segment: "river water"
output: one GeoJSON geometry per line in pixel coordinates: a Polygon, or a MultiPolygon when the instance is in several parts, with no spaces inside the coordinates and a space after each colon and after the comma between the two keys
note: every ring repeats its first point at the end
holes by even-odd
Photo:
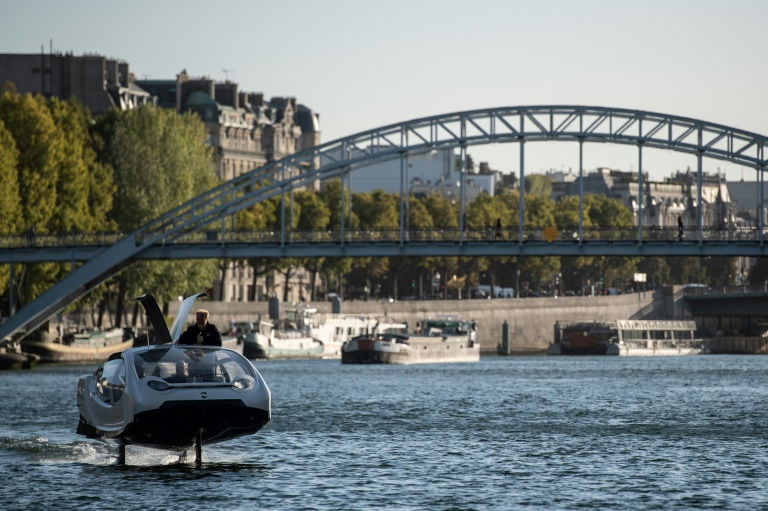
{"type": "Polygon", "coordinates": [[[117,447],[74,434],[78,418],[75,395],[78,376],[93,370],[94,366],[41,366],[33,370],[0,372],[0,508],[7,510],[198,510],[326,510],[359,509],[418,510],[571,509],[768,509],[768,356],[724,356],[707,355],[684,357],[484,357],[479,363],[414,366],[342,366],[339,361],[256,361],[256,365],[273,391],[273,419],[259,434],[205,447],[203,466],[180,462],[167,452],[129,447],[127,466],[116,466],[117,447]]]}

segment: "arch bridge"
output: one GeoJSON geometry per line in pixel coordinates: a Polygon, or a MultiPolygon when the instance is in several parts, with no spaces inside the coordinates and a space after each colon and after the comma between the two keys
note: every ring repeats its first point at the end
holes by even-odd
{"type": "MultiPolygon", "coordinates": [[[[747,131],[694,119],[645,111],[601,107],[556,105],[552,106],[505,107],[451,113],[416,119],[366,131],[304,150],[244,174],[202,194],[160,216],[134,232],[105,245],[80,243],[38,247],[28,243],[0,248],[0,262],[8,264],[47,260],[82,260],[86,262],[0,326],[0,340],[19,330],[32,331],[70,303],[136,260],[148,258],[232,257],[352,257],[356,256],[613,255],[766,255],[762,209],[767,137],[747,131]],[[519,204],[519,227],[499,242],[464,226],[467,147],[497,143],[517,143],[520,147],[519,183],[525,180],[525,144],[538,141],[574,141],[579,143],[579,177],[583,172],[583,146],[586,142],[634,145],[638,152],[638,227],[612,234],[596,233],[583,227],[583,187],[579,192],[579,226],[555,239],[524,228],[524,193],[519,204]],[[395,231],[358,233],[350,229],[344,213],[337,228],[312,240],[290,230],[293,201],[286,201],[293,191],[333,177],[341,178],[343,192],[348,187],[350,173],[372,163],[391,160],[400,160],[400,226],[395,231]],[[676,242],[669,232],[656,232],[642,225],[643,191],[643,152],[645,148],[665,149],[697,156],[698,226],[686,234],[685,242],[676,242]],[[405,221],[408,197],[405,176],[410,156],[439,149],[459,149],[462,172],[459,187],[459,228],[425,235],[408,229],[405,221]],[[746,232],[710,233],[702,224],[702,184],[704,156],[756,169],[759,181],[759,228],[746,232]],[[273,197],[281,197],[280,231],[247,240],[231,230],[229,219],[236,212],[273,197]]],[[[339,207],[342,213],[350,209],[342,192],[339,207]]]]}

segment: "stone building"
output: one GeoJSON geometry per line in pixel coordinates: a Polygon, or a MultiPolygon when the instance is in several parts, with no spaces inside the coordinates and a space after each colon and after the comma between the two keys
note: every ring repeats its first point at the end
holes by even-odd
{"type": "Polygon", "coordinates": [[[762,193],[760,183],[756,181],[743,181],[728,183],[728,188],[731,200],[736,212],[736,225],[740,227],[754,227],[760,225],[760,218],[762,215],[762,226],[768,225],[768,183],[762,183],[762,193]]]}
{"type": "MultiPolygon", "coordinates": [[[[647,173],[643,173],[643,198],[642,217],[643,225],[651,227],[676,227],[678,218],[681,217],[685,226],[698,226],[698,181],[697,174],[689,170],[684,173],[679,171],[662,182],[652,181],[647,173]]],[[[636,226],[640,215],[638,173],[615,170],[607,168],[600,168],[583,176],[583,194],[596,194],[621,200],[633,213],[636,226]]],[[[702,220],[705,227],[722,227],[735,223],[737,217],[735,208],[731,202],[729,190],[724,176],[704,173],[702,177],[702,220]]],[[[556,200],[565,195],[579,195],[581,177],[571,175],[565,180],[553,182],[552,198],[556,200]]]]}
{"type": "MultiPolygon", "coordinates": [[[[198,114],[204,123],[206,132],[206,143],[212,147],[217,175],[224,180],[229,180],[258,167],[320,143],[319,116],[306,106],[297,103],[296,98],[274,97],[266,101],[263,93],[240,92],[238,84],[230,81],[218,82],[209,78],[191,78],[184,69],[174,80],[137,80],[126,62],[93,54],[80,56],[50,52],[37,54],[0,54],[0,86],[11,81],[18,92],[35,94],[62,99],[75,97],[96,116],[113,109],[127,110],[148,103],[182,112],[192,111],[198,114]]],[[[299,300],[300,282],[281,283],[280,276],[255,278],[252,267],[228,264],[224,276],[214,283],[215,299],[227,301],[251,301],[281,288],[295,289],[295,299],[299,300]]]]}
{"type": "Polygon", "coordinates": [[[192,79],[184,69],[174,80],[140,80],[136,83],[155,97],[158,106],[173,108],[180,112],[192,111],[198,114],[205,124],[208,144],[214,148],[214,158],[218,175],[226,181],[258,167],[320,143],[319,117],[306,106],[298,104],[295,98],[274,97],[267,102],[262,93],[240,92],[238,84],[230,81],[220,82],[204,77],[192,79]]]}
{"type": "MultiPolygon", "coordinates": [[[[231,180],[249,171],[320,143],[319,117],[309,108],[296,102],[296,98],[274,97],[267,101],[262,93],[240,91],[238,84],[230,81],[218,82],[206,77],[191,78],[184,69],[174,80],[139,80],[138,84],[157,98],[157,105],[175,109],[180,112],[196,112],[205,124],[207,142],[214,150],[214,161],[219,177],[224,180],[231,180]]],[[[289,294],[292,300],[300,300],[300,282],[287,282],[279,275],[257,275],[250,265],[230,261],[214,284],[214,299],[229,302],[245,302],[262,300],[278,289],[287,287],[293,291],[289,294]]]]}
{"type": "MultiPolygon", "coordinates": [[[[423,197],[436,193],[447,199],[458,201],[461,193],[460,183],[461,177],[459,156],[451,149],[440,149],[412,154],[402,162],[404,166],[405,191],[417,197],[423,197]]],[[[357,167],[348,177],[349,186],[354,193],[362,193],[380,190],[390,194],[401,194],[401,160],[393,159],[384,161],[377,161],[357,167]]],[[[501,177],[501,172],[491,170],[486,163],[481,163],[479,172],[468,170],[465,181],[464,200],[468,203],[483,193],[493,196],[501,177]]],[[[363,157],[363,153],[359,148],[349,149],[351,158],[363,157]]],[[[321,158],[321,164],[327,164],[339,158],[337,154],[321,158]]]]}
{"type": "Polygon", "coordinates": [[[74,95],[95,116],[112,109],[127,110],[152,101],[151,94],[137,86],[126,62],[94,54],[75,57],[72,53],[44,53],[38,54],[0,54],[0,86],[11,81],[19,93],[41,94],[46,97],[53,97],[65,100],[74,95]]]}

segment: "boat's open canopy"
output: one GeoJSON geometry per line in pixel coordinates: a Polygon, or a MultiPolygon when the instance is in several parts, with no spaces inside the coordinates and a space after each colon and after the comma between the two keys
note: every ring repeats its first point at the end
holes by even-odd
{"type": "Polygon", "coordinates": [[[149,322],[152,326],[155,332],[157,344],[164,344],[178,341],[186,323],[186,319],[190,312],[196,299],[208,295],[205,293],[199,293],[191,296],[182,301],[175,319],[170,329],[166,325],[164,317],[154,297],[151,294],[147,293],[135,299],[140,302],[145,310],[149,322]]]}
{"type": "Polygon", "coordinates": [[[203,347],[179,345],[164,345],[133,352],[133,364],[138,379],[149,377],[159,378],[170,384],[187,383],[230,383],[240,380],[244,377],[255,378],[252,366],[245,358],[233,351],[217,347],[203,347]]]}

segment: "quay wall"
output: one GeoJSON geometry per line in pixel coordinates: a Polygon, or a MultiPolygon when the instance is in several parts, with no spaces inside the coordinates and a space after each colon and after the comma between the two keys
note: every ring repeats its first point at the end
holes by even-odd
{"type": "Polygon", "coordinates": [[[705,345],[709,347],[710,353],[715,354],[768,354],[768,338],[764,337],[753,337],[742,336],[740,337],[723,337],[705,338],[705,345]]]}
{"type": "MultiPolygon", "coordinates": [[[[658,291],[614,296],[505,299],[438,300],[385,302],[377,301],[347,301],[341,303],[341,313],[346,314],[373,316],[379,318],[387,317],[399,321],[407,321],[412,330],[418,321],[431,317],[452,314],[477,322],[482,354],[495,354],[497,347],[502,341],[504,321],[508,322],[511,353],[543,353],[553,340],[555,322],[628,319],[663,319],[675,317],[680,300],[675,300],[672,288],[665,288],[658,291]]],[[[254,321],[269,316],[268,302],[244,303],[200,302],[211,314],[210,321],[223,331],[231,321],[254,321]]],[[[321,313],[332,313],[332,302],[308,302],[300,305],[315,308],[321,313]]],[[[292,305],[287,303],[280,303],[281,316],[292,305]]],[[[172,316],[178,309],[178,303],[169,305],[169,312],[172,316]]]]}

